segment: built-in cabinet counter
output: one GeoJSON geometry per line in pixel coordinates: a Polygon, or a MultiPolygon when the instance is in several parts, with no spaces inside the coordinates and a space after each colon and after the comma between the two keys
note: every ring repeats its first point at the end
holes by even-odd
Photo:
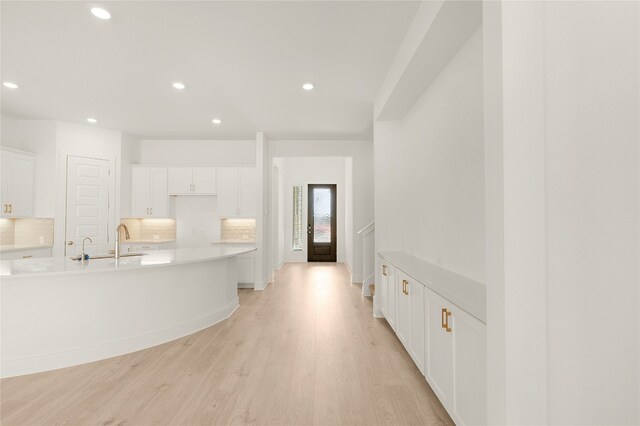
{"type": "Polygon", "coordinates": [[[381,252],[378,256],[378,284],[376,294],[376,304],[421,372],[456,424],[486,424],[486,289],[484,285],[402,252],[381,252]]]}

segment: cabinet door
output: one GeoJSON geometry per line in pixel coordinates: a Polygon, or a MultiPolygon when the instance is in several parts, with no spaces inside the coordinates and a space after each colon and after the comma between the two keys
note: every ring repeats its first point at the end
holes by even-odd
{"type": "Polygon", "coordinates": [[[219,168],[217,175],[217,204],[218,216],[226,218],[238,217],[238,203],[239,181],[239,172],[238,168],[219,168]]]}
{"type": "Polygon", "coordinates": [[[197,194],[212,195],[216,194],[216,168],[193,168],[193,193],[197,194]]]}
{"type": "Polygon", "coordinates": [[[379,286],[376,284],[376,293],[378,297],[379,302],[378,302],[380,310],[385,318],[388,314],[388,298],[387,294],[388,280],[387,266],[383,259],[379,258],[378,260],[379,270],[379,276],[376,282],[379,282],[379,286]]]}
{"type": "Polygon", "coordinates": [[[3,182],[2,201],[2,216],[9,217],[28,217],[33,216],[34,202],[34,157],[32,156],[15,153],[8,153],[6,152],[2,154],[2,178],[3,182]],[[9,205],[5,214],[5,204],[9,205]]]}
{"type": "Polygon", "coordinates": [[[454,400],[453,405],[456,424],[467,425],[487,424],[486,409],[486,326],[476,318],[456,307],[451,307],[453,323],[450,319],[450,326],[452,330],[454,358],[454,400]]]}
{"type": "Polygon", "coordinates": [[[180,194],[193,194],[193,168],[168,168],[168,192],[173,195],[180,194]]]}
{"type": "Polygon", "coordinates": [[[397,271],[396,276],[397,312],[397,322],[396,333],[407,350],[410,351],[411,322],[410,311],[410,300],[408,295],[405,291],[409,277],[401,271],[397,271]]]}
{"type": "Polygon", "coordinates": [[[424,299],[425,287],[420,283],[409,277],[408,289],[410,304],[410,315],[411,319],[410,330],[410,349],[409,353],[420,371],[424,374],[424,366],[425,348],[424,344],[425,334],[425,318],[424,299]]]}
{"type": "Polygon", "coordinates": [[[168,206],[168,173],[166,168],[151,168],[150,175],[150,189],[151,195],[150,204],[150,215],[156,217],[169,217],[168,206]]]}
{"type": "Polygon", "coordinates": [[[396,284],[396,271],[394,267],[388,264],[386,282],[388,300],[387,307],[388,313],[385,317],[387,321],[391,326],[394,331],[396,330],[397,312],[397,300],[398,290],[396,284]]]}
{"type": "Polygon", "coordinates": [[[257,168],[239,168],[239,183],[238,206],[238,215],[241,217],[255,218],[257,214],[257,168]]]}
{"type": "MultiPolygon", "coordinates": [[[[450,308],[450,304],[430,290],[426,289],[425,303],[426,309],[426,364],[425,375],[432,388],[444,406],[448,408],[451,406],[453,398],[453,340],[451,332],[447,332],[445,326],[446,314],[441,310],[450,308]]],[[[450,330],[453,324],[451,316],[448,318],[450,330]]]]}
{"type": "Polygon", "coordinates": [[[0,153],[1,165],[0,174],[1,172],[1,180],[0,185],[1,189],[0,198],[2,204],[0,212],[3,218],[11,215],[8,212],[8,207],[10,195],[9,194],[9,189],[11,186],[11,162],[10,153],[4,152],[0,153]]]}
{"type": "Polygon", "coordinates": [[[244,283],[246,284],[255,282],[255,278],[254,269],[255,271],[254,262],[254,255],[252,254],[247,256],[238,256],[238,274],[237,278],[239,283],[244,283]]]}
{"type": "Polygon", "coordinates": [[[140,167],[134,167],[132,170],[132,194],[131,215],[134,217],[145,217],[150,214],[151,200],[151,172],[150,168],[140,167]]]}

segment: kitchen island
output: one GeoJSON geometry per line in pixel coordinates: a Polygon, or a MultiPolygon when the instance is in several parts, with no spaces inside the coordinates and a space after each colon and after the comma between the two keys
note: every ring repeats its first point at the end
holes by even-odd
{"type": "Polygon", "coordinates": [[[238,256],[252,252],[256,248],[203,247],[152,251],[136,256],[75,261],[67,257],[9,260],[0,262],[1,341],[0,377],[7,377],[45,371],[99,360],[147,348],[185,336],[215,324],[229,317],[239,305],[237,294],[238,256]]]}

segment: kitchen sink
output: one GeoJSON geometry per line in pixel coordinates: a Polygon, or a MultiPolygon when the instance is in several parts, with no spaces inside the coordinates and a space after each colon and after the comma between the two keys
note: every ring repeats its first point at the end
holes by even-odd
{"type": "MultiPolygon", "coordinates": [[[[89,260],[106,259],[111,259],[115,258],[115,254],[103,254],[105,255],[100,255],[90,256],[89,260]]],[[[130,257],[141,256],[148,254],[146,253],[125,253],[120,255],[120,258],[130,257]]],[[[73,260],[79,261],[81,260],[79,256],[75,256],[73,257],[69,257],[73,260]]]]}

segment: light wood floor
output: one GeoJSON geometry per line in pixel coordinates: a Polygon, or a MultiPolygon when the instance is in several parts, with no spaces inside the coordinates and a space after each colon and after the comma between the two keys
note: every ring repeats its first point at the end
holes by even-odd
{"type": "Polygon", "coordinates": [[[346,268],[340,264],[287,264],[265,291],[240,290],[240,307],[229,320],[184,338],[146,350],[102,361],[40,374],[6,379],[0,382],[0,420],[3,425],[62,424],[74,425],[229,424],[350,424],[422,424],[429,425],[452,424],[451,420],[385,321],[372,318],[371,300],[360,296],[361,287],[350,284],[346,268]]]}

